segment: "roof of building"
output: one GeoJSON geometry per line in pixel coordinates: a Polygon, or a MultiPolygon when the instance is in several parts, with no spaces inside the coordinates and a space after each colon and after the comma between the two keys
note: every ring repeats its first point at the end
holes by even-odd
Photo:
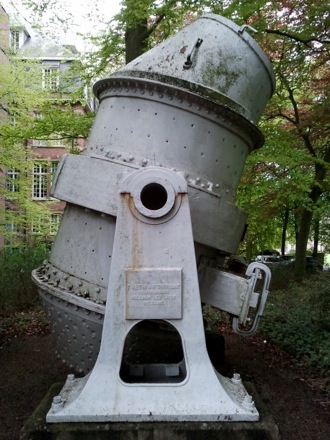
{"type": "Polygon", "coordinates": [[[71,44],[62,43],[59,41],[48,39],[44,37],[40,36],[35,36],[32,38],[28,38],[23,46],[19,50],[17,55],[23,58],[44,59],[42,60],[53,59],[75,59],[78,53],[76,47],[71,44]]]}
{"type": "Polygon", "coordinates": [[[15,13],[9,13],[10,28],[13,30],[18,30],[24,33],[24,44],[22,44],[16,54],[21,58],[27,58],[47,60],[47,59],[52,60],[56,59],[59,60],[71,60],[77,58],[78,51],[73,43],[66,41],[65,36],[56,38],[43,34],[39,34],[34,31],[28,31],[29,24],[23,17],[15,13]]]}

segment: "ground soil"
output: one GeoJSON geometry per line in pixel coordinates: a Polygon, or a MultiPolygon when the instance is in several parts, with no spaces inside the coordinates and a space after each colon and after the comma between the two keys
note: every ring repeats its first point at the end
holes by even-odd
{"type": "MultiPolygon", "coordinates": [[[[248,338],[239,337],[226,328],[222,329],[225,340],[225,362],[215,356],[215,363],[220,363],[220,371],[229,377],[235,372],[240,373],[243,380],[251,382],[270,411],[278,427],[282,440],[330,440],[329,399],[324,391],[324,380],[297,365],[292,358],[264,340],[261,335],[248,338]]],[[[16,440],[23,425],[54,382],[62,382],[71,371],[56,357],[53,339],[46,326],[39,325],[30,330],[14,330],[0,333],[0,440],[16,440]]]]}

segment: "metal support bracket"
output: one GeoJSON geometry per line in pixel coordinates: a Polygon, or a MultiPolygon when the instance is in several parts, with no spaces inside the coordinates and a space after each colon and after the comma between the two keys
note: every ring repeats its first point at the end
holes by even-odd
{"type": "Polygon", "coordinates": [[[205,303],[224,311],[234,316],[233,321],[233,330],[240,335],[249,336],[256,332],[260,318],[263,313],[268,294],[268,290],[271,277],[270,269],[265,264],[254,262],[248,266],[246,273],[247,278],[240,276],[211,267],[202,267],[199,269],[201,300],[205,303]]]}
{"type": "Polygon", "coordinates": [[[201,306],[187,187],[185,180],[174,171],[159,167],[149,167],[134,172],[124,179],[120,188],[114,246],[107,293],[107,300],[100,351],[94,368],[89,375],[66,383],[46,417],[47,423],[84,422],[136,422],[179,421],[258,421],[259,415],[242,383],[221,376],[214,368],[207,353],[201,306]],[[126,344],[133,350],[135,346],[129,340],[135,328],[143,322],[153,320],[171,327],[180,340],[183,355],[181,360],[170,363],[160,363],[152,356],[144,362],[126,362],[123,355],[126,344]]]}
{"type": "Polygon", "coordinates": [[[269,291],[269,286],[271,278],[271,272],[268,266],[261,263],[253,262],[247,268],[246,274],[249,278],[249,283],[244,300],[242,310],[239,317],[233,317],[232,327],[235,332],[244,336],[250,336],[256,332],[261,315],[262,316],[269,291]],[[248,323],[248,321],[252,322],[247,329],[240,328],[240,325],[248,323]],[[252,307],[255,311],[253,318],[249,317],[250,310],[252,307]],[[256,292],[258,287],[261,292],[256,292]],[[261,287],[257,285],[261,283],[261,287]]]}

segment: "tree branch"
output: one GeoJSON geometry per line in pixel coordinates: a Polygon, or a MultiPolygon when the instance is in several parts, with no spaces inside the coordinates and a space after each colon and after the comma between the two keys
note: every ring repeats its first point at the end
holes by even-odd
{"type": "Polygon", "coordinates": [[[265,32],[269,34],[273,34],[289,38],[295,41],[303,44],[306,46],[310,47],[310,43],[315,42],[317,42],[321,44],[330,44],[330,40],[325,39],[323,40],[319,38],[314,37],[305,39],[287,32],[276,29],[265,29],[265,32]]]}
{"type": "Polygon", "coordinates": [[[177,2],[177,0],[168,0],[165,5],[164,5],[160,7],[158,12],[157,17],[153,25],[148,28],[147,35],[148,37],[154,32],[157,27],[166,16],[166,9],[168,9],[175,5],[177,2]],[[164,10],[165,8],[165,12],[164,10]]]}

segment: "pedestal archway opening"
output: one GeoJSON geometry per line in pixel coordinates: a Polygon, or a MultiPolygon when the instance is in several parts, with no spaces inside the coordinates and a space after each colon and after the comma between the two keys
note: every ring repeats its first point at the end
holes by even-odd
{"type": "Polygon", "coordinates": [[[127,335],[125,341],[120,371],[120,376],[121,380],[127,383],[180,383],[185,379],[187,374],[183,348],[181,337],[179,333],[173,325],[163,320],[143,320],[136,324],[127,335]]]}

